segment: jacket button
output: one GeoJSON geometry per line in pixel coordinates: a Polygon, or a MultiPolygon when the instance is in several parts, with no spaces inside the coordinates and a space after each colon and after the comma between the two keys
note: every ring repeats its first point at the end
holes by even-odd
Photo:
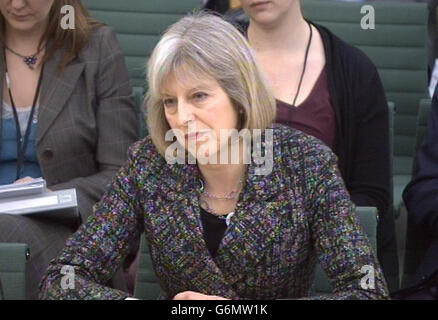
{"type": "Polygon", "coordinates": [[[43,158],[43,159],[47,160],[51,160],[53,158],[54,154],[52,150],[53,149],[48,148],[44,150],[42,154],[43,158]]]}

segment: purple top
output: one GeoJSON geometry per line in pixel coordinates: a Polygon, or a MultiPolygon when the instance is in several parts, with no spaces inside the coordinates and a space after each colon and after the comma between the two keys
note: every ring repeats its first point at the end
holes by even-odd
{"type": "Polygon", "coordinates": [[[277,99],[277,113],[276,122],[292,127],[315,137],[322,141],[333,150],[336,130],[336,122],[335,113],[331,103],[328,82],[326,66],[324,66],[312,90],[307,98],[297,107],[293,107],[292,105],[277,99]]]}

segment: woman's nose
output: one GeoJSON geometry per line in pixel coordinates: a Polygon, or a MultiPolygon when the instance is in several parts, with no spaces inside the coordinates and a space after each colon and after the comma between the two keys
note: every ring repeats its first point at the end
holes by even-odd
{"type": "Polygon", "coordinates": [[[178,105],[178,113],[179,121],[181,125],[187,125],[187,124],[195,119],[192,108],[189,105],[182,103],[178,105]]]}
{"type": "Polygon", "coordinates": [[[24,0],[12,0],[11,3],[11,7],[15,10],[19,10],[25,7],[26,5],[26,1],[24,0]]]}

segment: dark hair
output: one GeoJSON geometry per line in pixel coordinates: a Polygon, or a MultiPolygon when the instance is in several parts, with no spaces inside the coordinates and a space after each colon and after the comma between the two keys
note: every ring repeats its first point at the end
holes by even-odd
{"type": "MultiPolygon", "coordinates": [[[[92,18],[85,7],[80,0],[54,0],[49,13],[49,19],[47,28],[42,37],[39,44],[38,49],[49,40],[53,40],[53,45],[47,48],[42,61],[45,62],[51,58],[57,50],[64,49],[65,53],[58,67],[58,71],[62,71],[70,62],[76,58],[81,51],[87,44],[90,38],[92,31],[103,24],[92,18]],[[75,20],[75,29],[64,29],[60,27],[62,17],[61,8],[66,5],[70,5],[74,8],[75,20]]],[[[5,23],[3,15],[0,14],[0,38],[3,43],[5,40],[5,23]]]]}

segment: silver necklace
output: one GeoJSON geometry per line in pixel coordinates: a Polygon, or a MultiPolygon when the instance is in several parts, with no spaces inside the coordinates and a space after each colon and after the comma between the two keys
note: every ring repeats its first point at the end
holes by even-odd
{"type": "Polygon", "coordinates": [[[238,187],[234,190],[233,190],[229,193],[223,196],[220,196],[209,193],[204,187],[203,195],[208,198],[210,199],[219,200],[231,200],[237,198],[240,193],[242,184],[243,184],[243,178],[241,178],[238,183],[238,187]]]}
{"type": "Polygon", "coordinates": [[[201,188],[201,200],[200,198],[201,207],[203,207],[205,211],[221,219],[226,220],[228,221],[232,214],[233,213],[225,214],[221,214],[219,213],[210,206],[207,200],[202,198],[203,197],[210,199],[219,200],[231,200],[236,199],[239,195],[242,189],[243,181],[243,177],[239,180],[237,189],[232,190],[231,192],[223,196],[220,196],[209,193],[205,188],[205,184],[203,180],[201,179],[200,178],[201,188]]]}

